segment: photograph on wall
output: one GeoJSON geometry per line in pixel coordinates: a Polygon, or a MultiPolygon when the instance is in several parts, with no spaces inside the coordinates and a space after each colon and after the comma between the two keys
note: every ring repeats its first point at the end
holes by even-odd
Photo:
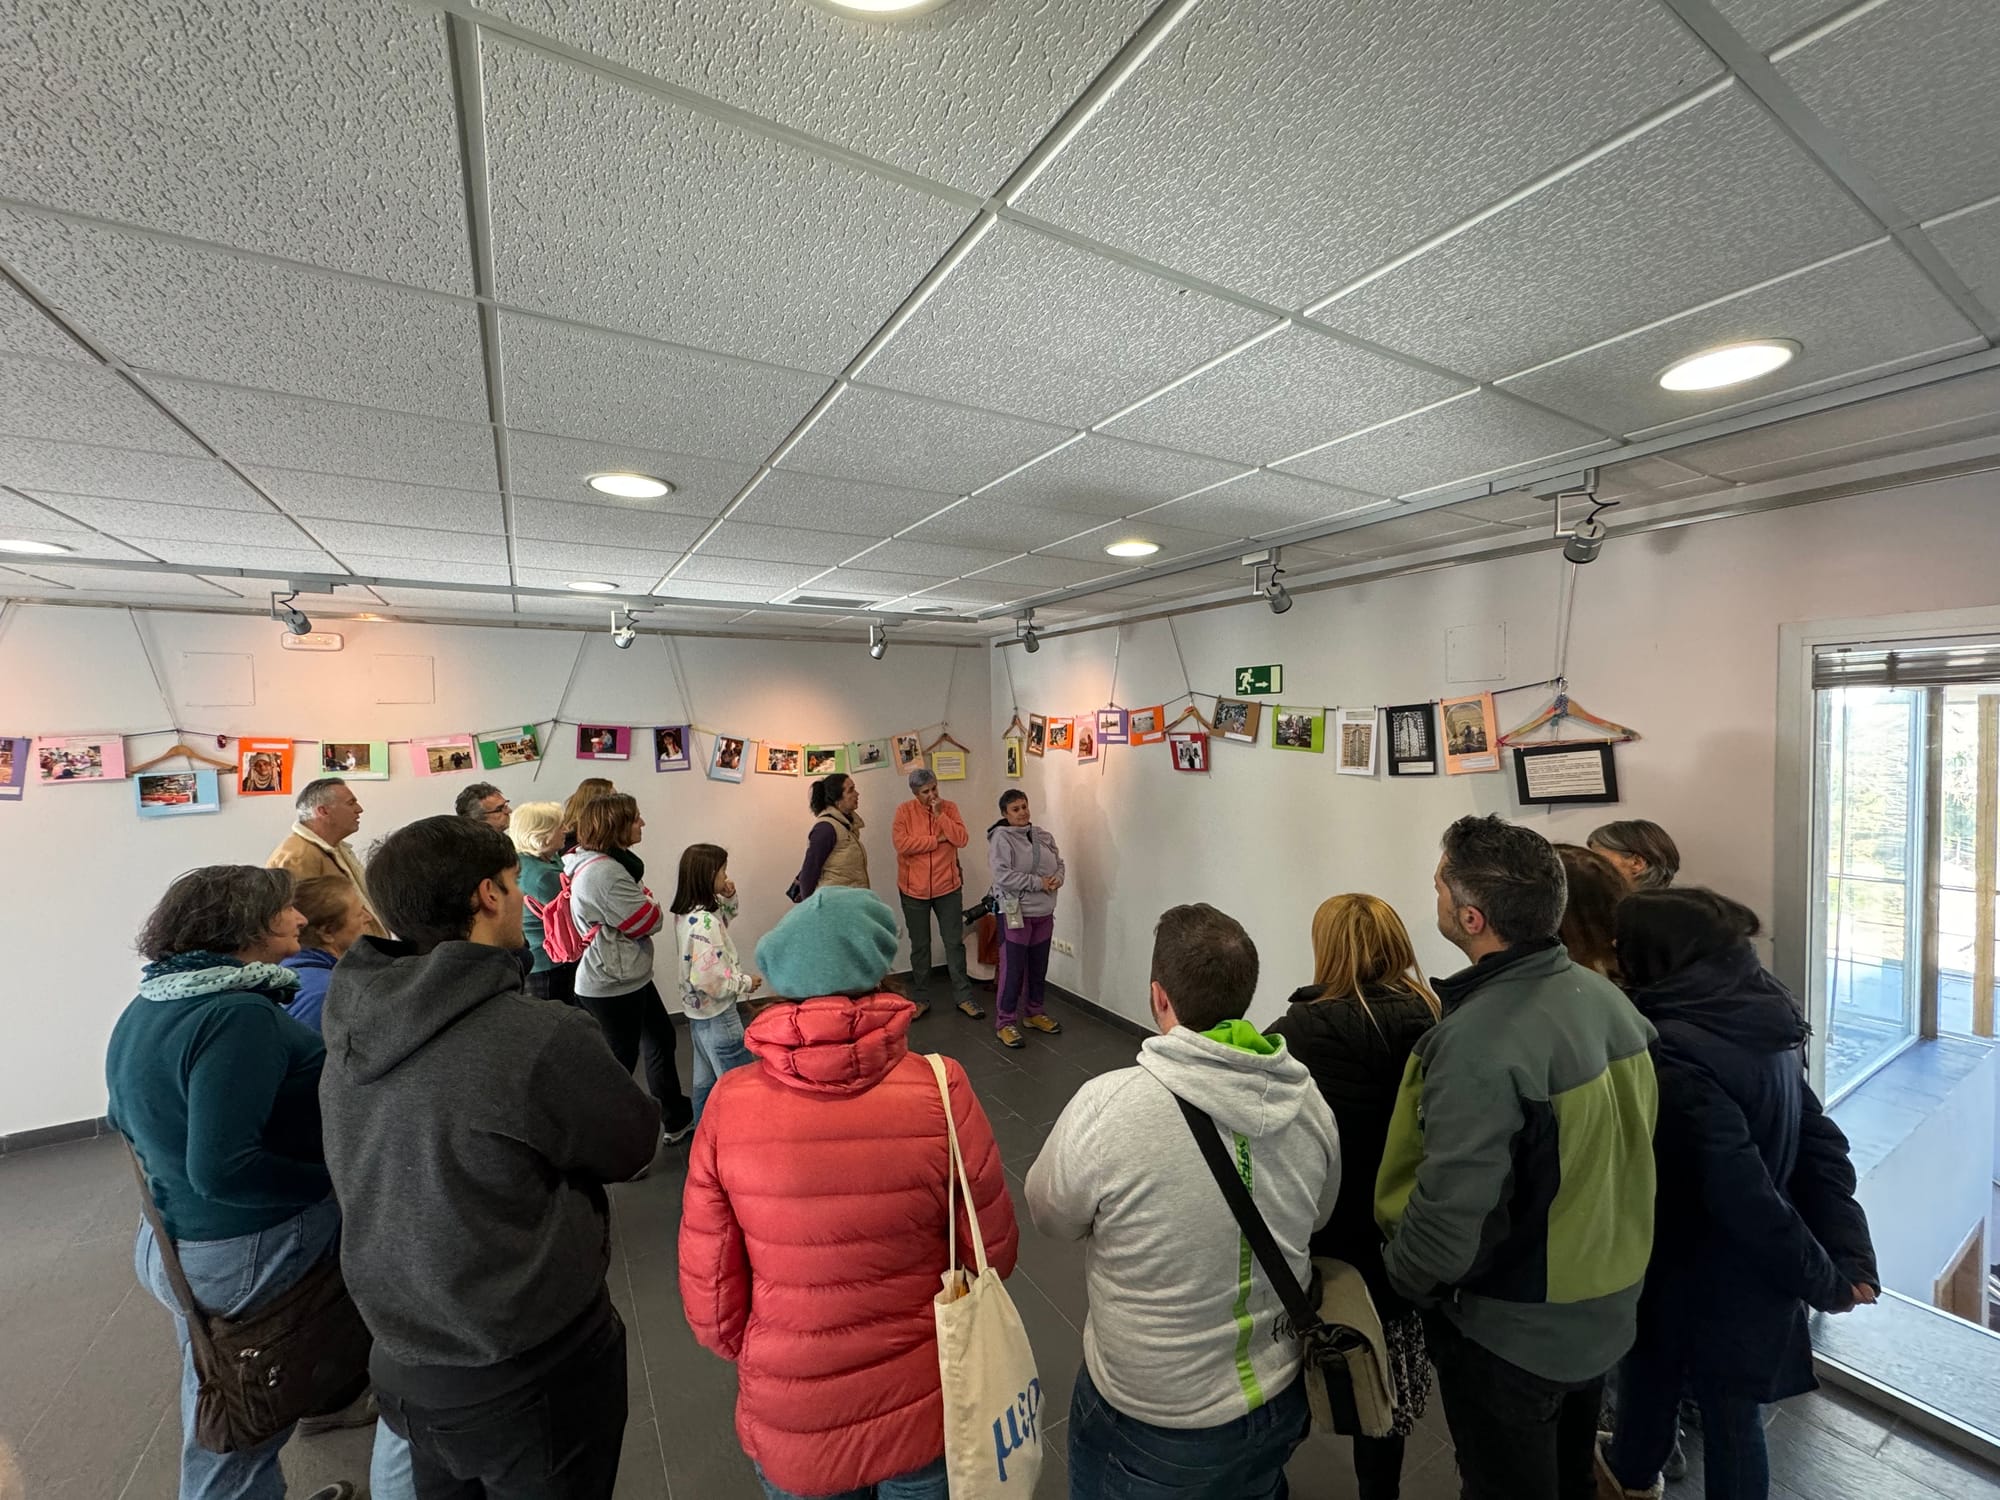
{"type": "Polygon", "coordinates": [[[238,743],[237,785],[239,793],[245,796],[292,796],[294,742],[289,739],[240,739],[238,743]]]}
{"type": "Polygon", "coordinates": [[[20,800],[23,795],[30,755],[30,741],[24,737],[0,737],[0,800],[20,800]]]}
{"type": "Polygon", "coordinates": [[[1099,756],[1099,741],[1093,719],[1087,717],[1076,720],[1074,725],[1075,751],[1079,763],[1095,762],[1099,756]]]}
{"type": "Polygon", "coordinates": [[[388,742],[326,741],[320,742],[319,775],[338,777],[347,780],[385,780],[390,778],[388,742]]]}
{"type": "Polygon", "coordinates": [[[1030,714],[1028,721],[1028,732],[1026,746],[1026,754],[1040,758],[1045,752],[1048,720],[1042,715],[1030,714]]]}
{"type": "Polygon", "coordinates": [[[1500,762],[1496,746],[1498,737],[1494,702],[1491,692],[1441,700],[1439,707],[1443,728],[1443,746],[1446,775],[1499,771],[1500,762]]]}
{"type": "Polygon", "coordinates": [[[1007,779],[1021,779],[1024,774],[1024,740],[1018,736],[1009,736],[1004,739],[1004,757],[1005,775],[1007,779]]]}
{"type": "Polygon", "coordinates": [[[1068,752],[1074,749],[1074,721],[1069,718],[1052,718],[1047,721],[1047,749],[1052,752],[1068,752]]]}
{"type": "Polygon", "coordinates": [[[1274,706],[1272,744],[1275,749],[1323,753],[1325,746],[1326,714],[1324,709],[1280,706],[1274,706]]]}
{"type": "Polygon", "coordinates": [[[576,758],[580,760],[626,760],[630,758],[630,728],[625,726],[586,725],[576,727],[576,758]]]}
{"type": "Polygon", "coordinates": [[[1254,744],[1258,741],[1263,706],[1260,702],[1240,699],[1218,698],[1214,720],[1215,733],[1224,739],[1254,744]]]}
{"type": "Polygon", "coordinates": [[[805,751],[800,744],[763,742],[760,747],[756,770],[761,774],[792,776],[800,776],[805,751]]]}
{"type": "Polygon", "coordinates": [[[749,746],[744,738],[718,734],[715,740],[706,773],[709,779],[740,784],[744,779],[749,746]]]}
{"type": "Polygon", "coordinates": [[[535,762],[540,758],[535,726],[522,726],[519,728],[478,736],[478,750],[482,768],[491,770],[535,762]]]}
{"type": "Polygon", "coordinates": [[[1377,710],[1373,707],[1363,708],[1340,708],[1337,715],[1337,773],[1346,775],[1375,776],[1377,769],[1377,710]]]}
{"type": "Polygon", "coordinates": [[[1208,760],[1209,736],[1206,732],[1172,732],[1167,736],[1175,772],[1206,773],[1209,768],[1208,760]]]}
{"type": "Polygon", "coordinates": [[[1097,711],[1096,720],[1096,738],[1101,745],[1117,745],[1129,743],[1129,731],[1128,716],[1124,710],[1116,708],[1104,708],[1097,711]]]}
{"type": "Polygon", "coordinates": [[[42,784],[62,784],[125,779],[123,736],[85,735],[37,739],[34,748],[38,781],[42,784]]]}
{"type": "Polygon", "coordinates": [[[890,740],[885,737],[852,743],[849,748],[850,755],[848,770],[858,772],[886,769],[893,763],[893,751],[890,740]]]}
{"type": "Polygon", "coordinates": [[[409,743],[414,772],[421,777],[449,774],[473,770],[478,764],[477,748],[470,736],[453,735],[415,739],[409,743]]]}
{"type": "Polygon", "coordinates": [[[849,769],[847,745],[807,745],[804,749],[804,775],[810,778],[817,778],[836,773],[846,773],[849,769]]]}
{"type": "Polygon", "coordinates": [[[219,778],[214,770],[196,770],[187,772],[142,773],[134,778],[136,811],[141,818],[149,819],[198,814],[220,813],[219,778]]]}
{"type": "Polygon", "coordinates": [[[1384,710],[1387,725],[1388,773],[1392,776],[1432,776],[1438,773],[1434,712],[1432,703],[1420,703],[1390,707],[1384,710]]]}
{"type": "Polygon", "coordinates": [[[897,773],[907,776],[911,772],[924,766],[925,759],[921,736],[915,731],[900,733],[892,737],[892,747],[897,773]]]}
{"type": "Polygon", "coordinates": [[[655,727],[652,732],[656,772],[687,771],[691,766],[691,726],[683,724],[655,727]]]}
{"type": "Polygon", "coordinates": [[[1612,744],[1571,744],[1559,743],[1515,747],[1514,758],[1517,799],[1521,805],[1603,804],[1620,800],[1612,744]]]}
{"type": "Polygon", "coordinates": [[[1166,735],[1164,705],[1156,705],[1130,711],[1128,722],[1129,741],[1133,746],[1163,742],[1166,735]]]}
{"type": "Polygon", "coordinates": [[[965,780],[967,775],[967,755],[962,749],[938,749],[931,754],[931,770],[940,782],[965,780]]]}

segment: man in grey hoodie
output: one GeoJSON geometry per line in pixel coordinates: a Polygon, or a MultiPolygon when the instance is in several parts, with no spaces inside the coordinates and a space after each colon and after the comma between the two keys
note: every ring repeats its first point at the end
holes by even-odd
{"type": "Polygon", "coordinates": [[[380,844],[369,865],[371,895],[402,942],[363,938],[335,970],[322,1018],[327,1057],[319,1088],[327,1167],[343,1212],[342,1272],[375,1341],[370,1368],[387,1425],[409,1440],[417,1494],[483,1495],[495,1500],[608,1500],[615,1482],[627,1409],[625,1332],[607,1297],[608,1223],[605,1183],[628,1180],[653,1158],[660,1126],[658,1109],[613,1056],[589,1015],[528,996],[517,854],[507,837],[475,820],[441,815],[402,828],[380,844]]]}
{"type": "Polygon", "coordinates": [[[1091,1079],[1072,1097],[1027,1178],[1026,1195],[1033,1222],[1043,1233],[1085,1241],[1089,1311],[1070,1417],[1071,1496],[1109,1495],[1114,1474],[1184,1500],[1249,1500],[1282,1494],[1284,1465],[1309,1428],[1299,1342],[1284,1324],[1282,1304],[1234,1220],[1176,1101],[1183,1098],[1210,1115],[1277,1244],[1302,1282],[1310,1275],[1308,1240],[1331,1216],[1339,1188],[1338,1138],[1331,1112],[1303,1064],[1244,1019],[1258,980],[1258,954],[1241,924],[1206,904],[1170,908],[1156,928],[1149,1003],[1161,1035],[1143,1043],[1137,1066],[1091,1079]]]}

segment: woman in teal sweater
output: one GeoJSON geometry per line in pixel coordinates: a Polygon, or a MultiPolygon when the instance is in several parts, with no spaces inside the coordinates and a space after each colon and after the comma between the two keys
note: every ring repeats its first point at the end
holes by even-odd
{"type": "MultiPolygon", "coordinates": [[[[324,1055],[320,1037],[283,1010],[298,981],[279,961],[296,953],[304,919],[293,905],[293,877],[285,870],[215,865],[177,878],[146,922],[137,944],[147,963],[138,993],[114,1027],[105,1064],[112,1122],[131,1144],[202,1312],[236,1317],[270,1301],[337,1249],[339,1218],[323,1157],[317,1091],[324,1055]]],[[[289,1431],[255,1448],[219,1455],[198,1446],[193,1431],[196,1385],[187,1327],[151,1230],[142,1223],[134,1255],[138,1279],[174,1314],[182,1355],[181,1500],[226,1496],[261,1500],[286,1494],[278,1457],[289,1431]]],[[[318,1490],[309,1500],[345,1500],[354,1490],[341,1483],[318,1490]]]]}
{"type": "MultiPolygon", "coordinates": [[[[519,884],[525,897],[544,905],[559,893],[561,886],[562,805],[554,802],[534,802],[515,807],[507,832],[520,857],[519,884]]],[[[534,959],[526,982],[530,994],[575,1005],[576,963],[556,964],[545,951],[542,919],[532,909],[523,908],[523,932],[534,959]]]]}

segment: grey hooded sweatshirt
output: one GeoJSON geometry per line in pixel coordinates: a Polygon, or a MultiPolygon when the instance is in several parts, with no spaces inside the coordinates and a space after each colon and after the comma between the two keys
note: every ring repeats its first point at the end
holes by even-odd
{"type": "Polygon", "coordinates": [[[528,996],[514,952],[455,940],[420,955],[408,944],[363,937],[335,968],[322,1018],[326,1055],[319,1095],[327,1165],[343,1213],[342,1268],[349,1288],[376,1340],[371,1367],[377,1384],[407,1399],[457,1405],[524,1382],[579,1323],[608,1315],[604,1282],[608,1261],[607,1182],[628,1180],[652,1159],[660,1134],[659,1108],[616,1061],[588,1013],[528,996]]]}
{"type": "Polygon", "coordinates": [[[1203,1034],[1180,1027],[1143,1043],[1137,1066],[1088,1080],[1065,1108],[1025,1182],[1031,1219],[1043,1233],[1085,1241],[1089,1307],[1083,1342],[1087,1369],[1102,1395],[1121,1413],[1160,1426],[1190,1430],[1231,1423],[1283,1392],[1298,1375],[1301,1359],[1298,1339],[1279,1330],[1283,1307],[1233,1218],[1173,1096],[1186,1099],[1212,1116],[1274,1238],[1303,1284],[1310,1273],[1308,1242],[1332,1214],[1339,1188],[1339,1149],[1334,1117],[1303,1063],[1240,1020],[1203,1034]]]}
{"type": "Polygon", "coordinates": [[[1055,912],[1057,897],[1043,888],[1044,878],[1065,875],[1065,867],[1052,834],[1037,825],[1016,826],[1002,823],[989,829],[988,837],[991,886],[1004,895],[1019,898],[1021,915],[1025,918],[1048,916],[1055,912]]]}

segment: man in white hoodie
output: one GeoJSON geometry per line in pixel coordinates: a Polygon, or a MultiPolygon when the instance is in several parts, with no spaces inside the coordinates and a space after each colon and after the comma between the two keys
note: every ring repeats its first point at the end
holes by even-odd
{"type": "Polygon", "coordinates": [[[1071,1497],[1120,1496],[1197,1500],[1251,1500],[1284,1495],[1283,1467],[1309,1428],[1299,1342],[1284,1324],[1282,1304],[1241,1233],[1175,1099],[1185,1099],[1211,1117],[1277,1244],[1302,1282],[1310,1275],[1308,1240],[1331,1216],[1339,1188],[1338,1139],[1331,1112],[1302,1063],[1243,1019],[1255,991],[1259,958],[1238,922],[1204,903],[1170,908],[1158,922],[1152,963],[1151,1010],[1162,1035],[1145,1041],[1136,1066],[1092,1079],[1070,1100],[1026,1180],[1027,1203],[1034,1223],[1043,1233],[1085,1241],[1089,1311],[1070,1417],[1071,1497]]]}

